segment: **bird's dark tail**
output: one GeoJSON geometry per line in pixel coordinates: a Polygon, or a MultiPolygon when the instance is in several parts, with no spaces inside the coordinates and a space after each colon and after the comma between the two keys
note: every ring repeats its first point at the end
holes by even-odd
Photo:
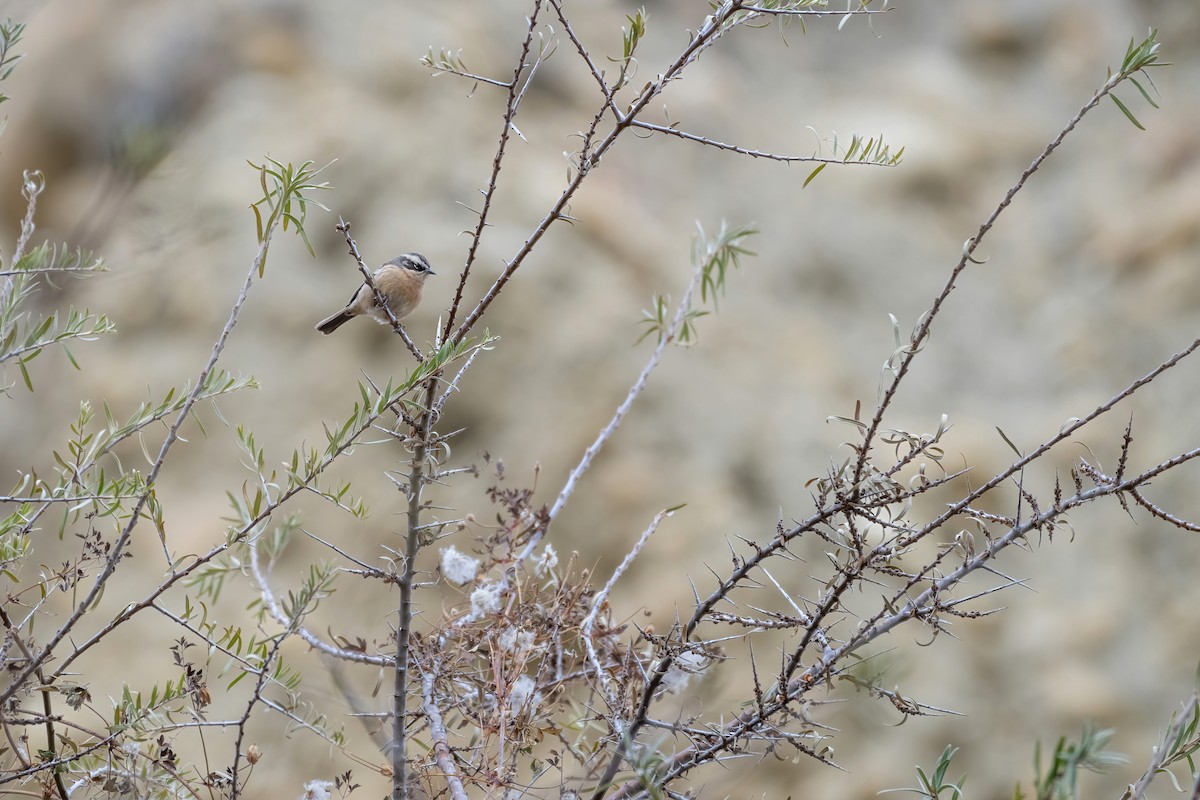
{"type": "Polygon", "coordinates": [[[315,328],[323,334],[328,335],[347,322],[352,319],[354,315],[345,310],[343,310],[318,323],[315,328]]]}

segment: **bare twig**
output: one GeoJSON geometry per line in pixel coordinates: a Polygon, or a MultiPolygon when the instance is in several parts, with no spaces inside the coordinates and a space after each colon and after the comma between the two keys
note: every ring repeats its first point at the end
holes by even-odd
{"type": "Polygon", "coordinates": [[[605,79],[603,72],[596,64],[590,53],[575,32],[570,20],[563,9],[561,0],[549,0],[565,32],[575,48],[577,53],[587,66],[597,84],[606,102],[600,112],[608,109],[619,119],[622,115],[615,102],[612,90],[605,79]]]}
{"type": "Polygon", "coordinates": [[[711,138],[691,133],[669,125],[661,125],[638,120],[631,120],[630,125],[636,128],[672,136],[713,148],[755,158],[787,163],[803,162],[847,166],[892,166],[889,163],[831,157],[791,155],[743,147],[738,145],[721,142],[711,138]]]}
{"type": "Polygon", "coordinates": [[[77,267],[61,266],[52,266],[50,267],[32,268],[16,270],[0,270],[0,277],[10,277],[19,275],[42,274],[81,273],[92,273],[100,271],[91,266],[81,266],[77,267]]]}
{"type": "Polygon", "coordinates": [[[234,757],[230,771],[230,800],[236,800],[240,795],[242,787],[239,780],[239,773],[247,725],[254,709],[263,699],[263,693],[269,681],[271,667],[290,631],[288,630],[283,633],[276,635],[257,675],[257,679],[243,714],[236,722],[237,735],[235,740],[234,757]]]}
{"type": "MultiPolygon", "coordinates": [[[[47,756],[40,761],[54,761],[58,751],[58,742],[54,724],[54,716],[51,698],[52,691],[40,667],[36,672],[41,687],[44,721],[46,736],[46,750],[47,756]]],[[[0,620],[3,624],[8,638],[15,643],[27,660],[34,656],[27,646],[4,608],[0,605],[0,620]]],[[[68,800],[68,792],[59,770],[53,770],[53,778],[54,786],[60,800],[68,800]]],[[[31,766],[20,747],[13,743],[13,749],[25,767],[31,766]]],[[[0,720],[0,724],[4,725],[5,733],[8,734],[7,720],[0,720]]],[[[43,765],[39,763],[38,768],[43,769],[43,765]]]]}
{"type": "Polygon", "coordinates": [[[1169,512],[1145,498],[1141,491],[1135,488],[1130,490],[1130,494],[1135,500],[1140,505],[1154,516],[1159,518],[1178,528],[1192,532],[1200,532],[1200,525],[1182,518],[1169,512]]]}
{"type": "Polygon", "coordinates": [[[462,378],[466,372],[473,364],[475,359],[482,350],[482,348],[478,348],[473,350],[456,374],[453,379],[449,381],[445,388],[434,404],[432,410],[436,418],[440,415],[442,410],[446,403],[453,393],[459,390],[458,386],[462,378]]]}
{"type": "Polygon", "coordinates": [[[437,665],[436,663],[422,675],[422,690],[424,703],[422,709],[429,723],[435,759],[445,778],[450,795],[455,800],[467,800],[468,796],[464,788],[447,741],[447,734],[441,711],[436,702],[434,692],[437,665]]]}
{"type": "Polygon", "coordinates": [[[534,532],[519,558],[522,562],[532,554],[552,523],[561,512],[594,459],[615,432],[647,384],[650,377],[660,362],[667,347],[675,342],[691,308],[692,299],[704,274],[705,262],[696,265],[680,300],[670,326],[662,333],[650,357],[624,399],[608,423],[600,432],[592,444],[586,449],[579,462],[572,470],[550,511],[545,525],[534,532]]]}
{"type": "Polygon", "coordinates": [[[882,14],[892,11],[891,7],[876,9],[863,8],[835,11],[817,8],[775,8],[747,4],[738,6],[744,11],[771,16],[798,17],[837,17],[841,18],[855,16],[870,16],[882,14]]]}
{"type": "MultiPolygon", "coordinates": [[[[511,82],[507,85],[508,93],[499,141],[495,153],[487,186],[482,192],[484,200],[471,241],[454,297],[449,307],[445,323],[440,338],[442,342],[448,340],[456,318],[471,269],[476,259],[483,232],[487,226],[492,203],[496,190],[502,165],[513,128],[519,97],[519,79],[524,70],[537,27],[537,19],[542,6],[542,0],[535,0],[532,11],[527,20],[526,34],[522,42],[520,55],[511,82]]],[[[461,340],[466,332],[464,328],[456,339],[461,340]]]]}
{"type": "Polygon", "coordinates": [[[593,642],[595,624],[599,614],[606,606],[608,597],[616,583],[632,564],[661,524],[663,520],[673,514],[673,510],[667,509],[657,514],[593,600],[591,609],[581,625],[581,636],[588,653],[589,660],[605,694],[611,712],[610,721],[616,736],[624,736],[624,728],[619,716],[619,711],[622,706],[614,691],[607,671],[601,663],[593,642]]]}

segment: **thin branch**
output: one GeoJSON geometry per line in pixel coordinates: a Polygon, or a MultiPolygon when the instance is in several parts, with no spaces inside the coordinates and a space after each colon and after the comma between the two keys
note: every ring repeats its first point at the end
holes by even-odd
{"type": "Polygon", "coordinates": [[[275,660],[281,647],[286,640],[290,629],[276,636],[258,674],[251,696],[242,715],[236,725],[237,732],[234,757],[230,772],[230,800],[237,800],[241,791],[239,784],[239,770],[247,724],[254,709],[263,699],[263,693],[268,682],[272,664],[275,660]]]}
{"type": "MultiPolygon", "coordinates": [[[[44,674],[40,668],[35,671],[42,688],[41,692],[47,743],[46,748],[47,757],[41,759],[42,762],[55,760],[58,752],[58,744],[53,719],[53,712],[50,689],[44,674]]],[[[4,608],[0,605],[0,620],[3,624],[7,634],[26,658],[31,659],[33,655],[18,632],[4,608]]],[[[57,770],[51,770],[54,786],[61,800],[69,800],[66,786],[64,785],[61,772],[57,770]]],[[[19,759],[25,764],[26,759],[23,753],[19,759]]],[[[38,768],[43,769],[45,764],[39,763],[38,768]]],[[[20,752],[19,748],[14,745],[14,751],[20,752]]],[[[8,732],[5,724],[5,731],[8,732]]]]}
{"type": "Polygon", "coordinates": [[[786,17],[807,16],[819,17],[828,16],[834,17],[867,16],[877,15],[893,11],[891,7],[876,9],[861,8],[835,11],[811,8],[798,8],[788,9],[774,8],[752,5],[740,5],[741,10],[757,14],[786,17]]]}
{"type": "Polygon", "coordinates": [[[607,671],[601,663],[593,641],[594,635],[593,630],[600,611],[604,608],[615,584],[628,569],[656,531],[663,520],[673,514],[673,510],[663,510],[656,515],[603,587],[595,596],[591,609],[581,625],[581,636],[588,654],[589,660],[603,690],[611,712],[610,723],[616,736],[623,736],[625,732],[618,713],[623,704],[613,689],[607,671]]]}
{"type": "Polygon", "coordinates": [[[1192,532],[1200,532],[1200,524],[1194,523],[1170,513],[1150,501],[1137,489],[1131,489],[1130,493],[1137,503],[1154,516],[1159,518],[1178,528],[1192,532]]]}
{"type": "MultiPolygon", "coordinates": [[[[527,20],[527,30],[521,46],[521,52],[511,82],[507,87],[508,93],[499,141],[493,158],[492,167],[487,186],[482,192],[484,200],[471,241],[454,297],[448,310],[446,321],[439,340],[446,341],[449,337],[462,301],[465,288],[472,267],[476,259],[483,232],[487,226],[492,203],[495,195],[502,164],[513,128],[513,123],[517,108],[519,79],[525,67],[537,26],[537,18],[542,8],[542,0],[535,0],[533,9],[527,20]]],[[[460,329],[461,334],[455,337],[460,341],[465,335],[467,329],[460,329]]]]}
{"type": "Polygon", "coordinates": [[[604,446],[614,434],[638,397],[645,388],[650,377],[660,362],[668,346],[675,342],[691,308],[691,302],[704,274],[705,262],[701,261],[695,267],[668,329],[660,336],[653,352],[636,380],[608,423],[585,451],[578,464],[573,468],[549,513],[546,523],[531,536],[518,560],[523,562],[532,554],[574,492],[581,478],[604,446]]]}
{"type": "Polygon", "coordinates": [[[258,587],[263,606],[270,616],[283,627],[295,633],[311,647],[328,656],[340,660],[383,667],[393,663],[393,659],[385,656],[375,655],[335,647],[314,634],[305,627],[288,619],[270,586],[268,577],[262,570],[260,560],[257,536],[250,538],[247,544],[249,552],[250,574],[258,587]]]}
{"type": "MultiPolygon", "coordinates": [[[[554,44],[553,39],[548,46],[539,49],[537,55],[529,66],[524,81],[513,98],[512,103],[514,116],[530,87],[539,68],[554,51],[554,44]]],[[[530,20],[530,23],[540,10],[540,0],[530,20]]],[[[514,127],[514,131],[524,140],[519,130],[514,127]]],[[[513,76],[515,82],[518,76],[513,76]]]]}
{"type": "Polygon", "coordinates": [[[441,711],[435,700],[434,691],[437,665],[435,661],[433,668],[422,675],[422,689],[424,703],[422,709],[428,721],[436,763],[441,769],[452,800],[467,800],[468,796],[464,788],[447,741],[447,734],[441,711]]]}
{"type": "Polygon", "coordinates": [[[435,417],[439,417],[443,408],[450,397],[454,392],[459,391],[458,386],[460,381],[469,368],[471,367],[476,357],[483,348],[476,348],[468,357],[462,366],[451,381],[447,384],[443,392],[435,402],[432,409],[435,417]]]}
{"type": "Polygon", "coordinates": [[[630,121],[630,126],[650,131],[673,136],[720,150],[727,151],[751,157],[786,163],[802,162],[839,165],[844,166],[874,166],[885,167],[893,165],[885,162],[851,160],[813,156],[789,155],[749,148],[718,141],[711,138],[687,132],[671,126],[656,124],[634,119],[630,121]]]}
{"type": "Polygon", "coordinates": [[[0,496],[0,503],[28,504],[41,503],[53,504],[58,503],[101,503],[107,501],[118,501],[138,497],[136,493],[108,495],[81,495],[52,497],[40,496],[0,496]]]}
{"type": "Polygon", "coordinates": [[[563,10],[561,0],[550,0],[567,36],[586,65],[597,84],[605,100],[605,108],[612,111],[619,120],[622,115],[613,98],[613,91],[606,81],[603,72],[595,63],[590,54],[574,30],[567,15],[563,10]]]}
{"type": "Polygon", "coordinates": [[[433,76],[435,77],[439,74],[448,74],[496,87],[506,89],[510,88],[510,83],[491,78],[481,75],[457,69],[444,63],[434,65],[430,60],[427,64],[434,72],[433,76]]]}
{"type": "Polygon", "coordinates": [[[54,267],[31,268],[16,270],[0,270],[0,277],[8,277],[21,275],[44,274],[79,273],[91,273],[105,271],[92,266],[80,266],[76,267],[62,266],[52,266],[54,267]]]}
{"type": "Polygon", "coordinates": [[[66,333],[52,333],[46,338],[37,340],[31,344],[14,348],[5,352],[0,358],[0,363],[22,356],[26,353],[43,349],[50,345],[77,339],[87,340],[97,336],[97,330],[89,329],[66,333]]]}

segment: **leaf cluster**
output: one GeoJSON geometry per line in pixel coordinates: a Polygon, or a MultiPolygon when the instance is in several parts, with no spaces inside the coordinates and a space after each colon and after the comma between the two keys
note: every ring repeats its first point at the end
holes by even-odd
{"type": "MultiPolygon", "coordinates": [[[[89,341],[115,331],[113,323],[103,315],[97,315],[86,309],[69,308],[63,317],[56,311],[44,316],[36,317],[29,313],[26,305],[39,286],[39,278],[48,278],[54,275],[83,275],[105,271],[104,263],[79,249],[73,251],[44,243],[24,255],[8,270],[0,274],[4,278],[3,291],[0,295],[0,370],[15,363],[27,389],[33,391],[33,380],[26,366],[50,346],[60,346],[76,370],[80,367],[69,347],[71,341],[89,341]]],[[[2,386],[0,390],[7,393],[12,386],[2,386]]]]}
{"type": "Polygon", "coordinates": [[[286,232],[289,225],[293,225],[311,255],[316,255],[308,236],[305,226],[309,204],[328,211],[326,206],[311,197],[311,192],[330,189],[328,182],[315,183],[314,179],[330,164],[314,169],[312,161],[305,161],[297,167],[290,163],[285,164],[267,156],[261,165],[247,162],[259,175],[262,197],[249,205],[255,217],[257,237],[262,249],[259,264],[259,277],[263,276],[265,270],[269,232],[279,223],[286,232]]]}
{"type": "MultiPolygon", "coordinates": [[[[755,254],[745,246],[745,240],[758,231],[750,226],[730,227],[723,221],[715,235],[709,236],[700,224],[692,245],[692,264],[700,273],[699,287],[702,303],[710,303],[715,311],[720,296],[724,294],[730,268],[740,268],[742,257],[755,254]]],[[[654,295],[652,308],[644,311],[640,323],[646,326],[636,342],[655,334],[660,342],[671,328],[669,317],[669,300],[661,295],[654,295]]],[[[701,309],[693,308],[689,305],[683,312],[682,322],[674,340],[683,347],[695,344],[698,338],[695,321],[711,312],[701,309]]]]}
{"type": "MultiPolygon", "coordinates": [[[[1169,66],[1168,62],[1159,61],[1160,43],[1157,38],[1157,30],[1151,28],[1146,38],[1140,41],[1131,39],[1121,65],[1114,76],[1110,69],[1109,77],[1110,87],[1127,80],[1135,86],[1148,104],[1155,109],[1160,108],[1147,90],[1135,76],[1141,73],[1153,89],[1153,83],[1147,70],[1156,67],[1169,66]]],[[[1129,121],[1137,128],[1144,131],[1144,127],[1125,104],[1115,93],[1109,93],[1109,97],[1129,121]]]]}

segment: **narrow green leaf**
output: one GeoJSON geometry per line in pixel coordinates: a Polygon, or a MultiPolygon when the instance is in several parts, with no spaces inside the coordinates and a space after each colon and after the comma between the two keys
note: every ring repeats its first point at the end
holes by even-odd
{"type": "Polygon", "coordinates": [[[1109,97],[1117,106],[1133,125],[1140,130],[1145,130],[1145,129],[1126,106],[1118,99],[1116,95],[1110,93],[1109,97]]]}
{"type": "Polygon", "coordinates": [[[250,207],[255,216],[257,241],[261,243],[263,238],[263,223],[261,215],[257,206],[251,203],[250,207]]]}
{"type": "Polygon", "coordinates": [[[1140,92],[1144,98],[1153,108],[1159,108],[1158,104],[1153,100],[1146,90],[1136,79],[1131,77],[1129,80],[1140,92]]]}
{"type": "Polygon", "coordinates": [[[78,371],[82,370],[72,353],[70,349],[65,345],[63,345],[63,350],[69,361],[74,368],[78,371]]]}
{"type": "Polygon", "coordinates": [[[803,183],[802,185],[802,189],[807,187],[815,178],[827,165],[827,163],[822,163],[811,172],[803,183]]]}

